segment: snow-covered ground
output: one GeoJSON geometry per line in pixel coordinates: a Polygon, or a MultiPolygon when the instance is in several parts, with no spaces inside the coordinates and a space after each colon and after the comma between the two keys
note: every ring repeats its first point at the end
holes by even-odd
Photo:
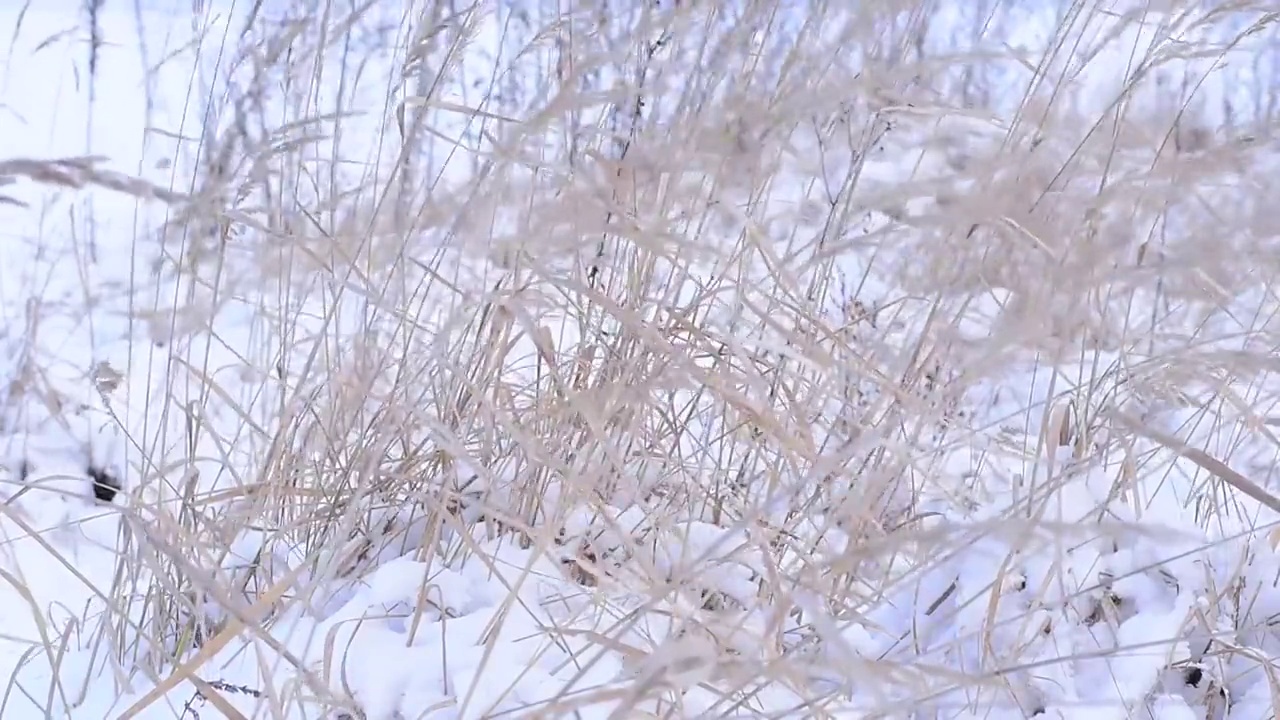
{"type": "MultiPolygon", "coordinates": [[[[771,479],[752,522],[712,522],[695,508],[657,523],[640,500],[569,512],[561,525],[561,548],[588,547],[616,583],[586,583],[560,559],[510,539],[445,529],[429,560],[413,541],[429,532],[413,507],[394,497],[370,520],[369,547],[306,547],[275,525],[199,534],[210,547],[170,548],[181,534],[163,524],[188,512],[217,522],[208,493],[284,481],[269,475],[276,432],[305,390],[311,412],[340,414],[341,388],[290,385],[317,353],[358,366],[332,338],[361,332],[370,307],[391,302],[436,331],[449,319],[438,296],[420,297],[411,284],[347,304],[325,301],[337,286],[299,271],[277,285],[270,267],[322,267],[352,288],[359,284],[305,227],[276,255],[193,223],[160,230],[179,210],[105,189],[50,192],[25,183],[0,187],[0,196],[28,203],[0,205],[0,310],[7,391],[1,428],[10,462],[0,513],[0,669],[2,717],[283,718],[681,717],[1198,718],[1241,720],[1272,717],[1280,567],[1269,533],[1280,517],[1134,437],[1110,443],[1108,412],[1120,410],[1198,445],[1267,487],[1277,454],[1265,427],[1276,385],[1262,373],[1229,375],[1222,358],[1254,351],[1275,306],[1264,281],[1205,271],[1229,292],[1213,303],[1176,302],[1138,352],[1120,330],[1152,311],[1140,303],[1109,320],[1118,339],[1053,366],[1054,309],[1065,297],[1106,295],[1086,280],[1036,295],[1010,277],[966,298],[931,298],[910,285],[918,272],[849,243],[841,269],[864,282],[862,297],[907,298],[879,311],[883,327],[865,354],[869,372],[903,372],[908,343],[927,336],[939,358],[968,371],[939,442],[899,448],[936,480],[919,485],[904,551],[827,576],[881,539],[789,513],[787,482],[852,465],[890,433],[872,427],[857,444],[817,454],[826,464],[771,479]],[[156,649],[155,598],[179,574],[240,595],[201,598],[200,637],[169,637],[156,649]],[[1173,378],[1158,371],[1163,357],[1202,367],[1183,409],[1152,401],[1173,378]],[[786,608],[760,602],[767,567],[822,581],[794,587],[786,608]],[[865,583],[859,604],[839,607],[813,590],[826,582],[865,583]],[[125,491],[110,504],[92,499],[90,468],[121,478],[125,491]],[[696,572],[696,583],[653,603],[652,583],[696,572]],[[680,705],[637,703],[661,681],[680,705]],[[948,334],[922,328],[931,308],[948,318],[948,334]],[[156,662],[159,652],[180,650],[181,666],[156,662]],[[334,570],[356,553],[356,571],[334,570]]],[[[104,3],[96,82],[88,82],[87,14],[75,2],[61,0],[0,11],[0,37],[15,38],[0,75],[0,159],[105,156],[102,166],[177,193],[191,192],[198,142],[236,124],[218,51],[249,7],[204,3],[209,15],[196,23],[187,9],[104,3]],[[194,27],[205,28],[203,50],[189,52],[194,27]]],[[[866,232],[922,261],[947,255],[900,221],[931,212],[938,197],[902,208],[876,207],[878,190],[957,167],[917,139],[940,131],[907,117],[865,166],[866,232]]],[[[354,162],[344,176],[359,185],[364,168],[396,155],[376,142],[393,123],[402,90],[386,90],[398,52],[386,49],[356,88],[323,85],[362,111],[335,144],[354,162]]],[[[739,262],[743,279],[708,316],[706,332],[744,352],[777,351],[793,318],[776,306],[777,337],[733,337],[732,324],[777,296],[759,261],[739,262]]],[[[1270,76],[1271,50],[1205,84],[1204,123],[1249,123],[1261,116],[1254,79],[1270,76]]],[[[775,202],[803,205],[805,175],[836,180],[849,168],[826,146],[821,161],[802,155],[781,172],[775,202]]],[[[1071,81],[1086,113],[1102,113],[1116,93],[1115,72],[1071,81]]],[[[488,286],[490,269],[440,240],[472,302],[488,286]]],[[[945,131],[981,146],[1012,136],[1007,126],[959,119],[945,131]]],[[[689,304],[727,271],[713,254],[670,302],[689,304]]],[[[687,475],[732,476],[700,447],[681,448],[687,475]]],[[[1092,32],[1114,64],[1146,36],[1092,32]]],[[[367,267],[394,254],[394,232],[371,224],[367,267]]],[[[1165,248],[1174,263],[1209,218],[1191,215],[1165,248]]],[[[1041,21],[1013,13],[1015,45],[1044,42],[1041,21]]],[[[1045,141],[1043,152],[1064,162],[1081,138],[1064,129],[1045,141]]],[[[541,315],[560,348],[578,346],[583,330],[541,315]]],[[[464,185],[474,166],[438,160],[443,182],[464,185]]],[[[1022,70],[991,69],[987,87],[1029,82],[1022,70]]],[[[834,429],[797,430],[794,441],[825,447],[834,429]]],[[[981,247],[955,252],[957,271],[986,262],[981,247]]],[[[494,23],[478,27],[478,52],[497,53],[494,23]]],[[[495,467],[483,480],[494,493],[519,470],[495,467]]],[[[815,249],[792,236],[773,261],[815,249]]],[[[459,458],[451,470],[463,485],[478,471],[459,458]]],[[[1177,65],[1155,84],[1181,83],[1189,66],[1177,65]]],[[[672,396],[696,407],[701,393],[687,386],[672,396]]],[[[1236,253],[1267,247],[1264,238],[1232,249],[1236,253]]],[[[962,12],[934,27],[971,22],[962,12]]],[[[432,421],[408,412],[405,426],[432,421]]],[[[650,466],[631,457],[636,478],[650,466]]],[[[546,349],[525,341],[530,358],[546,349]]]]}

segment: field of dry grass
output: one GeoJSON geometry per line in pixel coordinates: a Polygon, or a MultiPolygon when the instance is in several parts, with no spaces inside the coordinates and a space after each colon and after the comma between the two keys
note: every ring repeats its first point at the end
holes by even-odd
{"type": "Polygon", "coordinates": [[[5,718],[1202,718],[1271,718],[1280,650],[1276,496],[1277,240],[1278,13],[1265,2],[756,2],[356,2],[208,0],[179,8],[61,0],[5,12],[5,106],[10,136],[45,140],[0,141],[5,438],[11,460],[0,512],[0,574],[7,627],[0,634],[5,718]],[[120,496],[92,501],[90,471],[120,478],[120,496]]]}

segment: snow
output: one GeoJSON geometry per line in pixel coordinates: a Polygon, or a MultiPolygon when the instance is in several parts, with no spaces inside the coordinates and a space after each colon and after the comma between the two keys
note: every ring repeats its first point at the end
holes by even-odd
{"type": "MultiPolygon", "coordinates": [[[[454,562],[424,562],[405,538],[425,536],[424,520],[392,499],[369,524],[374,549],[333,543],[311,561],[268,528],[245,530],[218,547],[191,549],[204,561],[183,571],[246,591],[238,597],[203,598],[206,645],[184,653],[198,679],[149,677],[146,656],[158,651],[141,631],[105,637],[122,544],[163,543],[162,529],[124,522],[120,510],[170,500],[188,488],[226,491],[251,476],[280,420],[265,399],[276,382],[258,369],[294,363],[249,291],[203,315],[175,280],[155,277],[149,236],[168,219],[161,207],[97,190],[46,196],[27,186],[1,190],[31,207],[1,206],[0,312],[5,319],[0,361],[9,379],[2,420],[8,471],[0,513],[0,678],[14,679],[0,701],[5,717],[122,718],[137,703],[143,719],[229,717],[220,701],[247,717],[343,717],[314,687],[326,687],[367,719],[557,716],[557,704],[572,703],[580,718],[619,718],[639,688],[661,681],[682,692],[680,717],[805,717],[803,694],[831,696],[832,717],[868,717],[892,703],[912,703],[921,718],[1264,718],[1272,711],[1271,675],[1280,640],[1267,624],[1280,612],[1280,559],[1261,531],[1279,520],[1249,499],[1207,524],[1196,509],[1206,481],[1181,462],[1150,463],[1117,452],[1094,464],[1079,464],[1069,446],[1050,453],[1052,462],[1031,458],[1038,440],[1060,424],[1072,388],[1121,381],[1088,376],[1083,363],[1051,368],[1012,348],[1001,359],[1008,367],[965,389],[975,437],[939,459],[945,474],[982,481],[923,488],[919,544],[938,537],[949,551],[920,564],[903,557],[879,569],[883,582],[862,608],[838,610],[804,587],[781,613],[757,608],[767,529],[705,522],[694,509],[658,528],[639,502],[567,518],[556,558],[501,540],[442,533],[454,562]],[[680,578],[686,584],[662,604],[567,579],[564,564],[589,547],[603,570],[641,585],[680,578]],[[791,653],[813,652],[810,676],[783,682],[723,677],[721,659],[729,649],[749,669],[791,653]],[[89,468],[107,468],[126,485],[113,506],[91,499],[89,468]],[[318,587],[305,601],[271,608],[260,597],[318,587]],[[108,642],[122,642],[136,653],[136,668],[112,663],[108,642]],[[1038,517],[1010,517],[1010,507],[1037,497],[1038,517]],[[753,691],[738,708],[719,681],[753,691]],[[209,396],[203,367],[231,394],[209,396]],[[242,627],[245,618],[268,621],[266,635],[242,627]],[[178,389],[173,402],[157,400],[160,388],[178,389]]],[[[96,107],[86,104],[84,43],[42,40],[84,22],[72,2],[0,10],[0,35],[18,39],[5,59],[0,159],[106,155],[109,167],[166,187],[182,181],[193,148],[175,139],[230,120],[192,117],[202,106],[181,59],[153,76],[133,50],[138,31],[133,13],[107,2],[96,107]]],[[[1000,342],[1027,329],[1011,311],[1016,293],[998,286],[956,315],[953,331],[959,343],[1000,342]]],[[[793,567],[840,566],[866,539],[801,518],[794,537],[821,536],[780,554],[793,567]]],[[[143,16],[149,59],[180,53],[192,22],[179,11],[151,8],[143,16]]],[[[1195,440],[1252,472],[1275,463],[1265,443],[1239,450],[1235,437],[1204,433],[1195,440]]],[[[870,187],[892,185],[903,163],[920,173],[945,172],[945,163],[920,150],[932,166],[882,156],[869,163],[870,187]]],[[[349,129],[350,137],[376,137],[394,109],[375,93],[357,103],[370,111],[349,129]]],[[[1077,80],[1098,114],[1118,95],[1114,76],[1077,80]]],[[[779,525],[794,489],[785,478],[761,492],[760,503],[779,525]]],[[[708,324],[728,326],[741,304],[768,296],[727,290],[708,324]]],[[[538,320],[560,348],[576,346],[578,333],[549,312],[538,320]]],[[[160,585],[135,576],[129,607],[139,628],[148,622],[140,599],[160,585]]],[[[685,281],[678,302],[714,287],[723,267],[685,281]]],[[[688,474],[729,474],[691,443],[688,474]]],[[[1169,433],[1195,426],[1194,412],[1152,413],[1169,433]]],[[[950,133],[989,139],[1006,130],[959,121],[950,133]]],[[[1111,37],[1095,27],[1088,36],[1129,50],[1156,37],[1111,37]]],[[[723,342],[778,352],[784,341],[738,338],[726,331],[723,342]]],[[[508,471],[499,467],[467,489],[499,491],[508,471]]],[[[1121,353],[1102,349],[1093,356],[1100,368],[1125,367],[1121,353]]],[[[487,271],[457,260],[457,270],[478,288],[487,271]]],[[[1233,76],[1204,105],[1213,123],[1233,76]]],[[[384,151],[350,141],[347,151],[372,159],[384,151]]],[[[361,314],[351,309],[337,324],[358,329],[361,314]]],[[[481,475],[459,461],[459,484],[481,475]]],[[[315,333],[324,323],[318,315],[297,325],[315,333]]],[[[634,462],[641,490],[656,486],[634,462]]],[[[1023,43],[1043,41],[1029,22],[1023,43]]],[[[823,445],[818,430],[795,441],[823,445]]],[[[916,329],[903,313],[899,337],[916,329]]],[[[1230,348],[1230,329],[1214,340],[1230,348]]],[[[446,178],[467,172],[450,164],[446,178]]]]}

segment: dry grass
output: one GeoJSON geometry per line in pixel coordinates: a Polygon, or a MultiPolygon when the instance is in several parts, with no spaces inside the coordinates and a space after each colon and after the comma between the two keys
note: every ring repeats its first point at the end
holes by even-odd
{"type": "MultiPolygon", "coordinates": [[[[362,701],[341,690],[343,655],[330,636],[320,668],[296,658],[277,636],[300,611],[322,609],[390,560],[409,554],[432,574],[479,564],[512,591],[503,609],[530,602],[530,587],[563,581],[544,636],[583,668],[617,656],[632,680],[584,694],[579,687],[513,715],[563,718],[607,695],[623,717],[742,716],[789,696],[796,717],[829,717],[856,700],[863,712],[892,714],[905,697],[944,716],[997,690],[1039,661],[991,653],[982,667],[946,667],[945,647],[918,637],[919,663],[869,662],[846,648],[849,626],[949,562],[985,532],[1026,550],[1079,540],[1050,500],[1087,466],[1111,476],[1118,504],[1138,497],[1138,480],[1179,472],[1168,455],[1152,454],[1140,426],[1187,407],[1188,428],[1169,428],[1229,462],[1243,422],[1266,463],[1274,359],[1273,89],[1200,100],[1239,64],[1201,74],[1238,42],[1273,43],[1275,18],[1258,3],[1180,6],[1160,15],[1080,3],[1069,8],[1043,56],[979,37],[1010,37],[1015,7],[989,3],[945,37],[933,5],[892,0],[874,3],[655,3],[460,7],[425,1],[394,17],[376,4],[267,4],[201,41],[233,74],[208,83],[203,102],[219,112],[170,133],[193,139],[167,190],[79,161],[0,160],[0,174],[71,187],[97,185],[170,206],[149,291],[132,309],[164,350],[141,351],[124,375],[168,358],[163,388],[98,386],[134,447],[120,561],[101,630],[112,658],[169,688],[247,637],[281,654],[296,685],[257,688],[276,717],[305,696],[356,714],[362,701]],[[1075,66],[1114,63],[1124,57],[1134,81],[1110,104],[1084,91],[1075,66]],[[1213,28],[1214,42],[1168,42],[1125,59],[1137,27],[1159,36],[1163,23],[1185,37],[1213,28]],[[992,469],[996,457],[1031,480],[1026,488],[992,469]],[[141,427],[118,408],[146,406],[141,427]],[[989,508],[962,523],[961,507],[989,508]]],[[[920,620],[972,611],[972,588],[950,578],[916,599],[920,620]]],[[[1207,528],[1245,514],[1235,491],[1197,479],[1193,505],[1207,528]]],[[[440,613],[425,579],[409,625],[440,613]]],[[[477,641],[493,650],[505,612],[477,641]]],[[[1011,583],[1012,559],[986,581],[1011,583]]]]}

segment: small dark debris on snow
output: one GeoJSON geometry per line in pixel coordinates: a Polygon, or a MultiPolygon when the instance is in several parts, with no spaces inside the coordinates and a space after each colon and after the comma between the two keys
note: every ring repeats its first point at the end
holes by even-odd
{"type": "Polygon", "coordinates": [[[233,694],[248,695],[260,699],[264,696],[262,692],[256,689],[241,685],[237,685],[221,681],[216,680],[208,682],[209,686],[217,690],[233,694]]]}
{"type": "Polygon", "coordinates": [[[105,503],[112,503],[122,487],[120,481],[112,472],[107,469],[89,466],[86,472],[92,483],[92,489],[94,497],[97,501],[105,503]]]}
{"type": "Polygon", "coordinates": [[[1203,678],[1203,672],[1201,668],[1193,666],[1184,669],[1183,679],[1186,685],[1193,687],[1198,687],[1203,678]]]}
{"type": "MultiPolygon", "coordinates": [[[[238,685],[216,680],[207,682],[208,686],[223,693],[241,695],[248,695],[258,699],[264,698],[264,694],[259,690],[245,686],[238,685]]],[[[179,720],[201,720],[201,716],[196,708],[196,702],[203,706],[208,700],[198,689],[185,704],[179,720]]]]}

